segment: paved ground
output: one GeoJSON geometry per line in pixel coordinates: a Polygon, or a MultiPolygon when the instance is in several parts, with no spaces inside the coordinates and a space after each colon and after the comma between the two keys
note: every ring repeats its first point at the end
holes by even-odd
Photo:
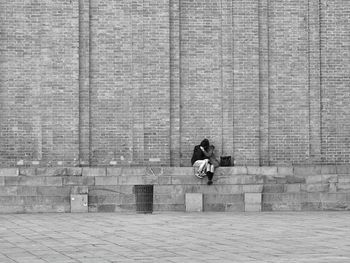
{"type": "Polygon", "coordinates": [[[73,214],[26,214],[0,215],[0,263],[12,262],[39,263],[49,262],[53,263],[90,262],[94,263],[115,262],[273,262],[312,262],[323,263],[350,262],[350,212],[297,212],[295,213],[170,213],[148,214],[115,214],[105,213],[73,214]]]}

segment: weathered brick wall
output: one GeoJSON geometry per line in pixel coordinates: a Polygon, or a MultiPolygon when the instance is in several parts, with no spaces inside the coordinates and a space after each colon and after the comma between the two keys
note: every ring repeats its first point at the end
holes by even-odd
{"type": "Polygon", "coordinates": [[[74,1],[16,1],[0,1],[0,108],[0,162],[2,166],[21,164],[32,164],[32,161],[45,163],[61,161],[65,160],[72,163],[78,158],[78,134],[79,130],[78,121],[79,87],[78,83],[79,75],[78,50],[79,43],[78,38],[78,3],[74,1]]]}
{"type": "Polygon", "coordinates": [[[350,141],[349,137],[350,131],[350,125],[349,121],[350,113],[350,44],[350,37],[349,33],[350,27],[349,15],[350,5],[350,1],[327,1],[323,0],[321,3],[321,81],[322,92],[321,94],[322,108],[322,161],[329,163],[349,162],[350,152],[350,141]]]}
{"type": "Polygon", "coordinates": [[[133,164],[138,165],[152,161],[161,164],[169,164],[170,160],[169,151],[170,88],[169,81],[169,1],[156,2],[152,1],[92,1],[91,6],[91,58],[90,62],[91,66],[91,146],[92,164],[109,164],[111,161],[116,164],[133,164]]]}
{"type": "Polygon", "coordinates": [[[350,1],[237,0],[191,1],[187,0],[141,1],[96,1],[80,0],[54,1],[44,2],[0,1],[0,156],[1,166],[30,165],[79,165],[155,165],[189,166],[193,146],[207,136],[216,146],[218,155],[232,155],[237,165],[258,165],[334,163],[346,163],[350,160],[348,135],[350,128],[349,116],[350,84],[348,17],[350,1]]]}

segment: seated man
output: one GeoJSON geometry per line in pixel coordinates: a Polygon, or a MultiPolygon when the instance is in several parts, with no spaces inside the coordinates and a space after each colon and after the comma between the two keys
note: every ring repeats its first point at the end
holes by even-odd
{"type": "Polygon", "coordinates": [[[206,175],[208,176],[208,185],[212,185],[212,179],[214,172],[214,167],[210,162],[209,160],[212,153],[209,152],[210,148],[209,140],[205,139],[200,143],[200,145],[195,146],[191,160],[191,164],[192,164],[195,170],[195,176],[201,179],[206,175]]]}

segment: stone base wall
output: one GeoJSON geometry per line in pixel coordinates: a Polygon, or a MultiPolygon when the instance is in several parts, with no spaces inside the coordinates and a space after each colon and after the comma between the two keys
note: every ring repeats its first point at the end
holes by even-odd
{"type": "MultiPolygon", "coordinates": [[[[31,168],[0,168],[0,213],[64,212],[71,212],[71,195],[82,194],[88,194],[88,212],[113,212],[136,211],[134,185],[154,184],[153,201],[153,211],[185,211],[185,193],[203,193],[203,211],[234,212],[249,211],[245,197],[245,193],[261,193],[261,211],[300,211],[323,210],[350,210],[350,165],[341,166],[305,166],[283,167],[257,167],[253,166],[221,167],[216,170],[213,185],[208,187],[206,178],[202,180],[195,178],[192,167],[95,167],[83,168],[79,167],[31,168]]],[[[254,201],[255,210],[258,204],[254,201]]]]}

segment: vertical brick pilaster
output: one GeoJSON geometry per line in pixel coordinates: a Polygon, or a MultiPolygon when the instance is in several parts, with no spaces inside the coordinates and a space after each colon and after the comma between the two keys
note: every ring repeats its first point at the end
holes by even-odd
{"type": "Polygon", "coordinates": [[[233,41],[234,37],[233,32],[233,14],[232,5],[233,5],[231,0],[222,0],[222,18],[221,32],[222,44],[221,51],[222,59],[221,63],[222,63],[222,119],[222,155],[233,155],[234,150],[233,111],[233,89],[234,91],[233,82],[233,47],[233,41]]]}
{"type": "Polygon", "coordinates": [[[259,3],[259,106],[260,118],[259,123],[260,127],[259,142],[260,143],[259,148],[259,165],[269,165],[269,18],[268,20],[269,12],[269,0],[260,0],[259,3]]]}
{"type": "Polygon", "coordinates": [[[135,164],[143,164],[144,158],[144,102],[144,84],[143,80],[144,70],[144,65],[143,67],[144,59],[143,51],[144,45],[143,14],[144,10],[143,1],[138,0],[134,0],[132,3],[131,19],[132,29],[132,83],[133,95],[132,100],[133,104],[132,111],[132,148],[132,159],[131,161],[135,164]]]}
{"type": "Polygon", "coordinates": [[[81,165],[90,165],[90,155],[91,145],[90,141],[91,137],[90,122],[90,0],[79,0],[79,159],[81,165]]]}
{"type": "Polygon", "coordinates": [[[181,145],[180,141],[181,131],[181,121],[180,98],[181,94],[180,77],[180,36],[181,32],[180,27],[180,0],[170,0],[170,134],[170,165],[175,166],[180,166],[180,159],[181,145]]]}
{"type": "Polygon", "coordinates": [[[259,164],[259,43],[258,32],[259,28],[258,9],[258,1],[251,1],[239,0],[233,2],[234,32],[234,124],[234,157],[237,165],[255,165],[259,164]]]}
{"type": "Polygon", "coordinates": [[[320,10],[319,1],[308,1],[308,22],[309,66],[309,110],[309,117],[310,121],[309,125],[310,127],[309,131],[310,149],[310,161],[313,163],[319,163],[321,160],[321,147],[322,149],[321,140],[321,99],[320,58],[320,10]]]}

